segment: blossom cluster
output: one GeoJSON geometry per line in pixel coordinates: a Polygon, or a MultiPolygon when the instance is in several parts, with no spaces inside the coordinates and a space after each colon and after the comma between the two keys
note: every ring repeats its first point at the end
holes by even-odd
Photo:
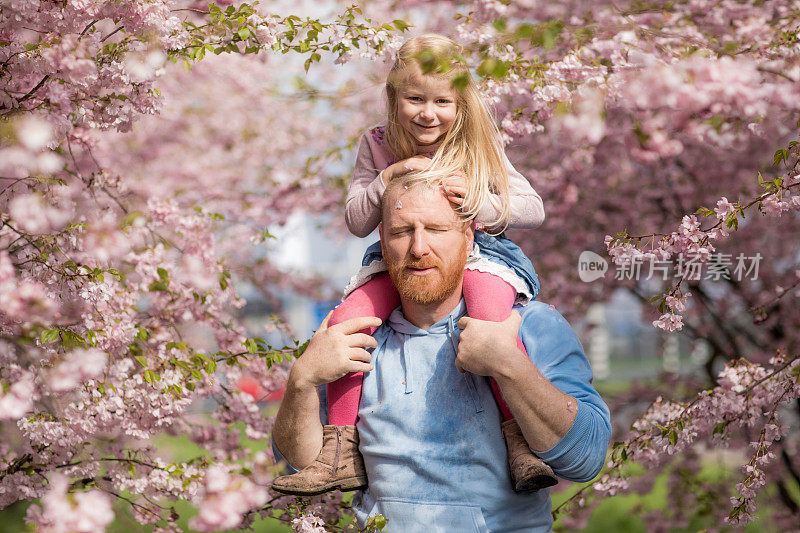
{"type": "Polygon", "coordinates": [[[716,447],[727,444],[736,429],[759,430],[759,440],[749,443],[754,453],[742,469],[746,477],[735,486],[739,496],[731,497],[733,508],[726,520],[733,525],[743,525],[754,519],[755,501],[758,491],[766,484],[766,471],[776,456],[773,450],[775,443],[787,434],[787,428],[780,424],[780,409],[800,397],[800,358],[787,358],[779,354],[770,361],[769,366],[758,365],[743,359],[728,364],[719,375],[719,385],[711,389],[703,390],[693,400],[684,402],[658,397],[644,414],[632,424],[630,436],[615,444],[607,471],[590,486],[594,492],[607,496],[625,493],[632,489],[629,470],[630,464],[637,463],[652,471],[656,471],[673,456],[686,453],[691,447],[705,443],[716,447]]]}

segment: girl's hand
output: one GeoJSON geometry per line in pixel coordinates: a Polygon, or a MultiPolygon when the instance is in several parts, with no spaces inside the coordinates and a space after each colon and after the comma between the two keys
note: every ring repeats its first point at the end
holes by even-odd
{"type": "Polygon", "coordinates": [[[449,201],[458,206],[462,205],[467,194],[466,177],[462,172],[457,172],[443,181],[443,187],[445,195],[449,201]]]}
{"type": "Polygon", "coordinates": [[[387,182],[413,171],[424,171],[431,167],[431,159],[424,156],[414,156],[403,160],[399,161],[388,167],[384,172],[384,176],[388,178],[387,182]]]}

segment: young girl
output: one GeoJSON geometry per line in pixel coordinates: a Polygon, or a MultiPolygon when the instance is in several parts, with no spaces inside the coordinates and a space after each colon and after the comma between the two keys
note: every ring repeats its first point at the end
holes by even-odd
{"type": "MultiPolygon", "coordinates": [[[[510,315],[512,304],[534,300],[538,292],[538,280],[532,265],[518,247],[500,233],[506,227],[537,228],[544,220],[542,200],[526,180],[510,164],[499,141],[498,131],[466,67],[455,59],[460,53],[460,47],[447,37],[431,34],[410,39],[401,48],[386,81],[388,121],[371,129],[360,139],[355,167],[346,202],[346,222],[351,232],[360,237],[368,236],[380,223],[380,201],[387,182],[409,172],[429,172],[441,177],[446,197],[487,232],[475,231],[475,247],[464,272],[463,293],[469,317],[500,322],[510,315]],[[444,62],[437,72],[423,73],[419,63],[420,53],[444,62]],[[452,80],[459,75],[467,82],[461,90],[452,89],[452,80]]],[[[324,427],[323,447],[316,461],[298,473],[277,478],[272,488],[285,493],[308,495],[339,489],[344,491],[364,488],[368,481],[358,446],[357,418],[363,373],[353,373],[327,385],[330,424],[324,427]]],[[[376,316],[384,320],[401,301],[386,271],[378,241],[367,250],[362,268],[345,290],[345,298],[330,317],[329,326],[358,316],[376,316]]],[[[501,427],[507,444],[512,482],[516,491],[531,491],[557,483],[552,470],[533,455],[493,379],[490,384],[504,421],[501,427]]],[[[362,332],[372,334],[374,328],[362,332]]],[[[525,351],[519,338],[518,346],[525,351]]]]}

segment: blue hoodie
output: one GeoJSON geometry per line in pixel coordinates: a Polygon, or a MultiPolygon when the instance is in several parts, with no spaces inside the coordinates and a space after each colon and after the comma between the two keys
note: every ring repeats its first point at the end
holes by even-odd
{"type": "MultiPolygon", "coordinates": [[[[381,514],[387,519],[386,532],[442,531],[453,532],[550,532],[552,524],[549,488],[528,494],[518,494],[511,489],[505,445],[500,427],[502,421],[487,379],[469,373],[459,374],[454,365],[460,331],[455,325],[466,312],[463,300],[448,316],[425,331],[406,321],[399,307],[374,334],[379,346],[373,352],[374,371],[365,374],[357,426],[369,484],[368,489],[354,497],[355,516],[362,527],[370,515],[381,514]]],[[[602,468],[610,435],[609,409],[591,385],[591,369],[578,339],[562,315],[549,305],[534,301],[520,310],[523,320],[519,333],[533,362],[551,383],[578,401],[578,413],[569,431],[553,448],[537,454],[561,477],[573,481],[590,481],[602,468]]]]}

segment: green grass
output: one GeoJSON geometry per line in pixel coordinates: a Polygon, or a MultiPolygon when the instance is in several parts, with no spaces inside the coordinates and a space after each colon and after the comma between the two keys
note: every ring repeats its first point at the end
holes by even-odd
{"type": "MultiPolygon", "coordinates": [[[[645,494],[630,493],[603,499],[594,510],[586,527],[580,530],[583,533],[605,533],[609,532],[630,533],[645,533],[650,530],[643,517],[653,510],[664,509],[667,504],[668,489],[667,484],[667,474],[661,474],[656,479],[651,491],[645,494]]],[[[712,458],[704,466],[695,479],[702,481],[724,481],[732,490],[739,478],[735,470],[728,464],[722,464],[712,458]]],[[[776,531],[768,517],[771,508],[770,501],[774,501],[774,488],[770,487],[767,491],[759,495],[757,514],[760,518],[740,530],[750,533],[762,533],[776,531]]],[[[710,528],[717,528],[721,531],[740,531],[721,525],[711,513],[711,509],[700,507],[690,521],[687,528],[673,528],[670,533],[695,533],[710,528]]],[[[576,484],[564,491],[552,494],[552,501],[554,509],[580,489],[585,484],[576,484]]],[[[555,531],[565,532],[571,530],[564,527],[556,520],[555,531]]],[[[641,467],[634,466],[631,472],[642,471],[641,467]]],[[[728,502],[727,497],[722,497],[723,504],[728,502]]],[[[800,487],[795,487],[796,492],[800,495],[800,487]]]]}

